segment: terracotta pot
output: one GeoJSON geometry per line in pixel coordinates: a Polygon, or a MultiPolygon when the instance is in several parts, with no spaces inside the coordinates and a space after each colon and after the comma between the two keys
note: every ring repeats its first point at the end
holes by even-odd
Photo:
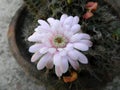
{"type": "Polygon", "coordinates": [[[9,26],[8,34],[8,38],[9,46],[13,54],[13,55],[18,63],[20,63],[18,64],[22,66],[21,67],[26,71],[24,72],[36,81],[39,82],[39,77],[36,76],[39,76],[35,74],[38,72],[35,66],[29,61],[29,57],[27,57],[27,56],[24,52],[24,50],[22,46],[20,45],[20,43],[19,36],[21,31],[18,31],[21,29],[19,29],[24,19],[24,15],[26,14],[26,6],[24,5],[20,7],[20,8],[16,13],[11,22],[9,26]],[[21,46],[22,47],[23,51],[21,50],[21,46]],[[32,72],[31,75],[28,73],[32,72]]]}
{"type": "MultiPolygon", "coordinates": [[[[30,57],[31,57],[30,53],[29,53],[26,51],[24,49],[25,46],[22,44],[21,43],[19,36],[20,34],[21,36],[21,30],[20,28],[23,23],[23,22],[25,18],[24,18],[27,12],[27,10],[24,4],[17,12],[13,18],[10,24],[8,32],[8,37],[9,45],[14,57],[16,58],[16,60],[19,64],[24,70],[26,74],[30,76],[30,78],[38,83],[42,83],[40,82],[46,83],[47,80],[40,79],[42,78],[40,76],[43,74],[44,70],[43,71],[39,71],[37,70],[35,65],[34,64],[30,62],[30,57]]],[[[120,11],[119,13],[120,7],[120,1],[118,0],[104,0],[108,3],[113,6],[113,8],[117,11],[119,16],[120,16],[120,11]],[[111,2],[115,1],[114,2],[114,3],[111,2]]],[[[52,78],[49,78],[49,82],[51,79],[51,82],[49,85],[47,84],[48,86],[46,87],[50,89],[48,90],[57,90],[53,88],[55,87],[50,86],[55,83],[53,82],[52,81],[54,78],[55,80],[54,74],[52,78]]],[[[91,88],[87,88],[86,90],[99,90],[95,88],[93,88],[95,89],[91,88]]],[[[64,89],[62,90],[66,90],[68,89],[64,89]]],[[[74,90],[76,89],[71,89],[74,90]]],[[[61,90],[60,88],[59,90],[61,90]]]]}

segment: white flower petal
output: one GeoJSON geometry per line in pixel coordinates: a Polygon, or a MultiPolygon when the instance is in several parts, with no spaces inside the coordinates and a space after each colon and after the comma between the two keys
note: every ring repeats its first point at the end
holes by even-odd
{"type": "Polygon", "coordinates": [[[70,16],[66,18],[63,24],[63,25],[67,25],[71,26],[73,21],[73,16],[70,16]]]}
{"type": "Polygon", "coordinates": [[[54,65],[53,62],[52,58],[47,62],[46,66],[48,69],[52,69],[54,65]]]}
{"type": "Polygon", "coordinates": [[[71,38],[73,34],[70,30],[70,29],[64,31],[64,36],[69,39],[71,38]]]}
{"type": "Polygon", "coordinates": [[[34,54],[33,55],[31,58],[31,62],[34,62],[38,60],[42,55],[40,52],[37,52],[34,54]]]}
{"type": "Polygon", "coordinates": [[[82,30],[80,30],[81,28],[79,24],[74,24],[76,25],[72,26],[71,30],[74,34],[80,31],[82,30]]]}
{"type": "Polygon", "coordinates": [[[54,54],[56,51],[56,49],[54,48],[49,48],[48,51],[49,53],[54,54]]]}
{"type": "Polygon", "coordinates": [[[56,49],[59,51],[63,51],[65,49],[61,48],[56,49]]]}
{"type": "Polygon", "coordinates": [[[61,25],[59,20],[54,20],[54,22],[52,26],[51,27],[51,28],[54,33],[58,32],[61,28],[61,25]]]}
{"type": "Polygon", "coordinates": [[[42,49],[43,45],[38,43],[35,44],[31,46],[30,45],[29,52],[34,53],[40,50],[41,47],[42,49]]]}
{"type": "Polygon", "coordinates": [[[67,53],[69,57],[73,60],[77,60],[79,56],[79,52],[75,50],[72,50],[67,53]]]}
{"type": "Polygon", "coordinates": [[[82,40],[79,42],[87,45],[87,46],[91,47],[93,43],[89,40],[82,40]]]}
{"type": "Polygon", "coordinates": [[[80,52],[79,51],[80,55],[79,53],[79,59],[78,57],[79,62],[83,63],[84,64],[88,64],[88,60],[86,56],[80,52]]]}
{"type": "Polygon", "coordinates": [[[69,66],[68,61],[68,60],[67,56],[64,56],[63,58],[62,56],[61,63],[60,67],[62,72],[63,73],[67,72],[69,66]]]}
{"type": "Polygon", "coordinates": [[[73,35],[70,40],[72,42],[81,41],[79,40],[86,39],[90,39],[90,36],[88,34],[82,33],[78,33],[74,35],[73,35]]]}
{"type": "Polygon", "coordinates": [[[62,56],[66,56],[67,53],[66,50],[63,50],[59,52],[59,55],[62,56]]]}
{"type": "Polygon", "coordinates": [[[53,61],[56,66],[59,66],[61,63],[61,58],[60,54],[56,53],[53,57],[53,61]]]}
{"type": "Polygon", "coordinates": [[[62,24],[67,17],[68,17],[67,14],[63,14],[60,19],[60,21],[62,24]]]}
{"type": "Polygon", "coordinates": [[[70,43],[69,42],[65,48],[66,52],[67,51],[73,50],[73,44],[70,43]]]}
{"type": "Polygon", "coordinates": [[[41,41],[41,37],[40,39],[41,35],[40,34],[35,32],[35,33],[32,34],[28,39],[28,41],[33,42],[40,42],[41,41]]]}
{"type": "Polygon", "coordinates": [[[47,20],[51,27],[52,26],[54,25],[55,19],[50,17],[50,18],[47,19],[47,20]]]}
{"type": "Polygon", "coordinates": [[[62,72],[59,66],[55,66],[55,71],[57,76],[60,77],[62,76],[62,72]]]}
{"type": "Polygon", "coordinates": [[[44,27],[50,28],[48,23],[46,21],[42,20],[38,20],[38,23],[42,26],[46,26],[44,27]]]}
{"type": "Polygon", "coordinates": [[[77,16],[76,15],[73,19],[72,25],[77,24],[79,21],[79,17],[77,16]]]}
{"type": "Polygon", "coordinates": [[[43,38],[41,42],[44,43],[44,44],[46,47],[51,48],[52,47],[51,42],[47,39],[49,38],[43,38]]]}
{"type": "Polygon", "coordinates": [[[43,54],[47,53],[48,52],[48,48],[46,47],[44,47],[40,49],[39,52],[43,54]]]}
{"type": "Polygon", "coordinates": [[[71,27],[70,25],[64,25],[64,28],[67,32],[70,31],[71,27]]]}
{"type": "Polygon", "coordinates": [[[78,61],[77,61],[70,59],[69,60],[70,64],[75,70],[79,70],[80,68],[78,61]]]}
{"type": "Polygon", "coordinates": [[[85,44],[81,43],[74,43],[74,48],[75,48],[82,51],[86,51],[90,48],[85,44]]]}
{"type": "Polygon", "coordinates": [[[36,32],[41,34],[42,33],[46,33],[50,31],[50,28],[48,28],[45,26],[39,26],[36,28],[35,29],[36,32]]]}
{"type": "Polygon", "coordinates": [[[39,61],[37,65],[37,69],[39,70],[43,69],[46,65],[49,59],[50,60],[51,59],[51,55],[49,54],[45,54],[39,61]]]}

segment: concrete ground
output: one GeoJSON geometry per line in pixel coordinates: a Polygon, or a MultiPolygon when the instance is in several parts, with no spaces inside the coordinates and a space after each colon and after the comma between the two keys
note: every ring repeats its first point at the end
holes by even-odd
{"type": "Polygon", "coordinates": [[[9,24],[12,18],[16,11],[22,4],[23,3],[22,0],[0,0],[0,90],[45,90],[43,85],[41,86],[39,86],[35,84],[30,80],[28,78],[25,74],[22,69],[17,63],[13,57],[9,49],[7,39],[7,33],[9,24]]]}
{"type": "MultiPolygon", "coordinates": [[[[0,90],[45,90],[45,88],[42,84],[41,86],[37,85],[31,80],[27,77],[22,69],[17,63],[13,57],[9,49],[7,39],[7,33],[9,24],[16,11],[22,4],[23,3],[22,0],[0,0],[0,90]]],[[[107,88],[104,89],[107,90],[120,90],[120,78],[118,77],[114,79],[113,82],[108,84],[107,88]]]]}

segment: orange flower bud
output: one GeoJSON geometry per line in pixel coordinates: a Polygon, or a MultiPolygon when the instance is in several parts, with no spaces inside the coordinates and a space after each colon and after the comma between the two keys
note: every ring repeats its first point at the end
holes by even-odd
{"type": "Polygon", "coordinates": [[[71,76],[63,76],[63,80],[66,84],[67,83],[75,81],[78,77],[77,73],[74,71],[72,71],[70,75],[71,76]]]}
{"type": "Polygon", "coordinates": [[[96,2],[88,2],[85,7],[87,9],[90,11],[96,11],[97,7],[98,7],[98,3],[96,2]]]}
{"type": "Polygon", "coordinates": [[[93,13],[91,12],[86,12],[83,16],[84,19],[88,19],[92,17],[93,15],[93,13]]]}

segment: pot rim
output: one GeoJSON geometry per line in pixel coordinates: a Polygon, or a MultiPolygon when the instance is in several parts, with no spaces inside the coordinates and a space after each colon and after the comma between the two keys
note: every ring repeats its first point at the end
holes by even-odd
{"type": "MultiPolygon", "coordinates": [[[[27,77],[28,75],[28,79],[29,78],[33,81],[38,84],[42,84],[39,79],[36,79],[38,78],[34,75],[35,74],[31,75],[27,72],[34,71],[30,69],[31,65],[30,63],[25,60],[21,53],[17,44],[16,38],[16,34],[17,24],[19,21],[20,16],[21,18],[22,12],[26,9],[26,5],[24,3],[17,11],[13,17],[9,25],[8,33],[7,34],[9,47],[13,55],[17,62],[22,68],[26,75],[27,77]]],[[[37,71],[36,69],[35,73],[37,71]]],[[[34,66],[33,68],[35,68],[34,66]]]]}

